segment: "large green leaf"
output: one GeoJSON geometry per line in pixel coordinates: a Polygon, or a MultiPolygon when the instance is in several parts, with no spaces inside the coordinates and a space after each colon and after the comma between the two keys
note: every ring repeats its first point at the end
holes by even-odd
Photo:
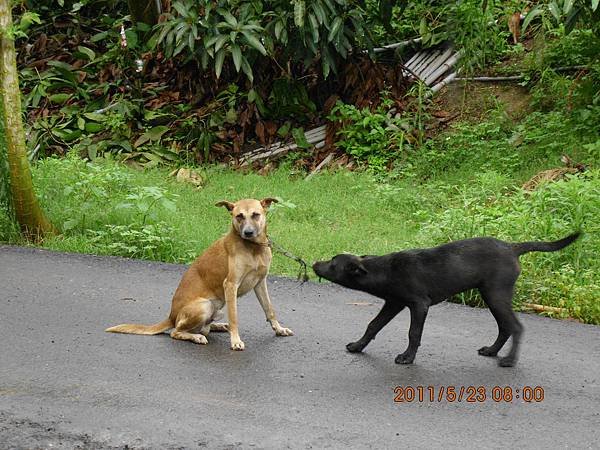
{"type": "Polygon", "coordinates": [[[334,19],[334,20],[330,29],[328,37],[328,42],[330,42],[334,40],[340,30],[341,27],[343,23],[343,19],[339,16],[334,19]]]}
{"type": "Polygon", "coordinates": [[[77,48],[78,52],[86,57],[89,61],[93,61],[96,57],[95,52],[91,49],[84,46],[78,46],[77,48]]]}
{"type": "Polygon", "coordinates": [[[49,101],[52,103],[57,104],[61,104],[65,103],[71,98],[71,94],[63,93],[59,93],[49,96],[49,101]]]}
{"type": "Polygon", "coordinates": [[[241,31],[244,36],[248,44],[259,51],[259,52],[265,56],[267,55],[267,51],[257,37],[253,34],[247,31],[241,31]]]}
{"type": "Polygon", "coordinates": [[[215,45],[215,44],[221,35],[219,34],[216,35],[211,37],[205,36],[204,41],[204,47],[207,49],[215,45]]]}
{"type": "Polygon", "coordinates": [[[563,7],[563,14],[566,15],[570,14],[574,4],[574,0],[564,0],[563,7]]]}
{"type": "Polygon", "coordinates": [[[89,112],[91,113],[84,113],[83,115],[87,118],[94,121],[99,122],[103,122],[108,118],[104,115],[99,113],[89,112]]]}
{"type": "Polygon", "coordinates": [[[537,17],[543,14],[544,12],[541,5],[537,5],[528,13],[523,22],[522,31],[524,33],[532,20],[536,17],[537,17]]]}
{"type": "Polygon", "coordinates": [[[215,60],[215,71],[217,78],[220,78],[220,76],[222,69],[224,61],[225,55],[225,51],[222,49],[216,53],[215,60]]]}
{"type": "Polygon", "coordinates": [[[331,66],[331,59],[329,55],[329,52],[323,50],[322,55],[322,63],[323,75],[325,79],[327,78],[330,72],[331,66]]]}
{"type": "Polygon", "coordinates": [[[246,75],[251,83],[253,82],[253,73],[250,65],[245,57],[243,57],[242,60],[242,70],[246,75]]]}
{"type": "Polygon", "coordinates": [[[100,123],[88,122],[85,124],[85,128],[86,132],[92,133],[96,133],[104,130],[105,129],[105,125],[100,123]]]}
{"type": "Polygon", "coordinates": [[[179,14],[180,15],[184,17],[187,15],[188,11],[187,7],[184,3],[177,1],[175,3],[174,1],[173,7],[179,14]]]}
{"type": "Polygon", "coordinates": [[[235,67],[237,72],[239,72],[241,67],[242,55],[240,47],[237,45],[233,45],[231,49],[232,56],[235,67]]]}
{"type": "Polygon", "coordinates": [[[318,1],[317,1],[312,4],[312,8],[319,22],[319,24],[322,24],[327,23],[327,16],[320,2],[318,1]]]}
{"type": "Polygon", "coordinates": [[[218,11],[223,17],[227,23],[228,24],[233,28],[237,28],[238,26],[238,22],[237,20],[230,12],[223,9],[219,9],[218,11]]]}
{"type": "Polygon", "coordinates": [[[314,14],[308,14],[311,32],[313,36],[313,41],[315,44],[318,43],[319,39],[319,28],[318,21],[314,14]]]}
{"type": "Polygon", "coordinates": [[[304,19],[306,8],[306,6],[304,0],[296,0],[292,3],[294,3],[294,21],[295,25],[299,27],[303,27],[304,25],[304,19]]]}
{"type": "Polygon", "coordinates": [[[280,39],[281,33],[284,27],[284,25],[282,21],[277,21],[275,24],[274,31],[275,37],[276,39],[280,39]]]}
{"type": "Polygon", "coordinates": [[[230,37],[227,35],[219,35],[215,43],[215,52],[218,52],[223,46],[226,42],[230,40],[230,37]]]}
{"type": "Polygon", "coordinates": [[[147,142],[152,141],[158,141],[162,136],[169,128],[166,126],[156,126],[142,134],[133,144],[136,148],[147,142]]]}
{"type": "Polygon", "coordinates": [[[560,20],[561,14],[560,8],[555,0],[552,0],[548,6],[548,8],[551,13],[557,22],[561,21],[560,20]]]}

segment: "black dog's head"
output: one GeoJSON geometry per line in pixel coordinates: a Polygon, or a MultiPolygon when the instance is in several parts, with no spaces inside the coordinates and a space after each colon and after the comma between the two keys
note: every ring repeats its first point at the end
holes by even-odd
{"type": "Polygon", "coordinates": [[[340,254],[335,256],[330,261],[318,261],[313,264],[313,270],[318,276],[346,287],[354,289],[360,289],[362,285],[362,281],[368,273],[362,262],[362,258],[351,254],[340,254]]]}

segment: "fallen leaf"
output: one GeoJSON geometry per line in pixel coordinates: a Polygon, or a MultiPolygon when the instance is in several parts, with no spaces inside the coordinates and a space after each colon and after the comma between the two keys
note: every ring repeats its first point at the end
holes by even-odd
{"type": "Polygon", "coordinates": [[[200,174],[195,171],[191,169],[185,168],[181,168],[171,173],[171,175],[175,174],[176,180],[179,182],[183,182],[191,184],[197,187],[197,188],[201,188],[204,184],[204,180],[200,174]]]}

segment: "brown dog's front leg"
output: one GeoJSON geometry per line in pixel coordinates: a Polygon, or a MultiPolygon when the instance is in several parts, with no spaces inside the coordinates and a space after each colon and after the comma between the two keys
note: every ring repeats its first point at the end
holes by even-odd
{"type": "Polygon", "coordinates": [[[227,307],[229,323],[229,329],[231,344],[231,349],[240,351],[245,349],[243,341],[240,338],[238,330],[237,309],[237,290],[238,288],[237,283],[228,280],[227,278],[224,283],[225,298],[227,307]]]}
{"type": "Polygon", "coordinates": [[[266,318],[270,323],[277,336],[290,336],[294,334],[291,329],[282,327],[277,320],[268,292],[266,278],[264,278],[255,286],[254,291],[265,313],[266,318]]]}

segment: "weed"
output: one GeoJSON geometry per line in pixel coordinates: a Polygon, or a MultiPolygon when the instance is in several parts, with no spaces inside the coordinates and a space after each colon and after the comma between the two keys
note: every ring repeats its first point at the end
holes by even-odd
{"type": "Polygon", "coordinates": [[[193,252],[178,249],[181,243],[177,240],[174,228],[164,222],[160,222],[153,224],[141,224],[137,223],[126,225],[118,225],[106,224],[101,230],[88,230],[86,234],[96,253],[114,255],[142,259],[165,260],[175,262],[186,262],[196,256],[193,252]],[[172,255],[181,254],[175,259],[172,255]]]}
{"type": "Polygon", "coordinates": [[[380,172],[386,169],[391,160],[398,156],[398,152],[404,145],[404,133],[401,128],[402,124],[388,112],[389,104],[385,100],[373,113],[367,108],[359,109],[353,105],[349,105],[338,102],[331,112],[329,118],[333,121],[340,121],[344,124],[339,133],[340,139],[336,145],[358,161],[364,163],[375,172],[380,172]]]}

